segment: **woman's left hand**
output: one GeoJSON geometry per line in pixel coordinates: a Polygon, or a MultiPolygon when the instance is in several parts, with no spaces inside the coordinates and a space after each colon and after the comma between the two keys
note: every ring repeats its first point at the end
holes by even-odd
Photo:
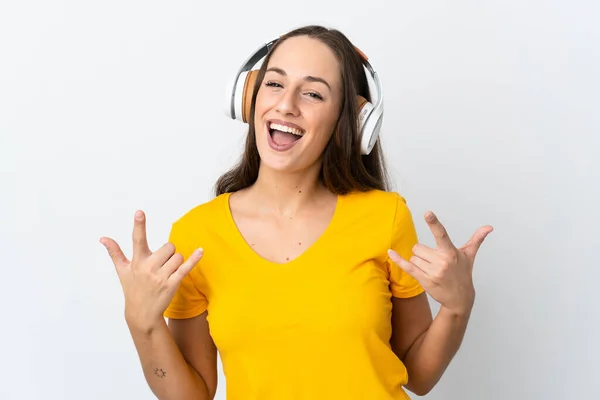
{"type": "Polygon", "coordinates": [[[456,315],[466,316],[470,314],[475,298],[475,292],[472,275],[475,256],[486,236],[494,229],[490,226],[484,226],[478,229],[468,242],[460,248],[456,248],[450,239],[445,228],[439,221],[433,212],[428,212],[424,217],[434,236],[437,246],[433,249],[421,244],[413,246],[413,256],[407,261],[394,251],[390,249],[388,252],[392,261],[417,280],[428,294],[445,308],[456,315]]]}

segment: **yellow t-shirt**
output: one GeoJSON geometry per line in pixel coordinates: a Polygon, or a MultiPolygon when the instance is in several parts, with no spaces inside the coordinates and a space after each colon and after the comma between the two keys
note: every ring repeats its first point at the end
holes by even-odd
{"type": "Polygon", "coordinates": [[[198,246],[204,249],[203,258],[182,282],[173,300],[164,315],[169,318],[191,318],[207,310],[210,333],[220,353],[226,379],[226,391],[228,400],[338,400],[387,400],[410,399],[403,388],[408,379],[406,367],[390,348],[392,297],[407,298],[424,292],[417,281],[389,260],[387,250],[392,247],[408,260],[417,238],[411,214],[403,197],[396,193],[373,190],[339,196],[334,216],[323,235],[298,258],[284,264],[267,261],[254,252],[238,231],[229,209],[229,194],[224,194],[191,210],[173,224],[170,240],[187,259],[198,246]]]}

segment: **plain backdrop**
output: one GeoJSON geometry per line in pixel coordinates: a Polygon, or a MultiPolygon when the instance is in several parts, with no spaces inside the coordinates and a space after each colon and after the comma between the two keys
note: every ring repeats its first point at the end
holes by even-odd
{"type": "MultiPolygon", "coordinates": [[[[150,246],[156,248],[165,243],[171,223],[191,207],[211,199],[214,180],[238,159],[247,127],[223,116],[224,85],[245,58],[262,43],[302,24],[317,23],[340,29],[369,56],[384,85],[386,110],[381,138],[397,190],[408,199],[423,244],[434,245],[422,215],[428,210],[436,211],[457,245],[463,245],[479,226],[491,223],[495,228],[480,250],[474,270],[477,299],[464,344],[438,385],[427,400],[598,399],[600,319],[598,295],[599,273],[600,83],[598,3],[590,1],[507,0],[473,1],[253,1],[39,1],[2,1],[0,8],[0,293],[2,312],[0,335],[0,400],[152,399],[124,320],[122,291],[110,259],[98,240],[103,235],[113,236],[130,255],[133,214],[137,208],[147,211],[150,246]]],[[[221,374],[217,399],[225,399],[225,381],[221,374]]]]}

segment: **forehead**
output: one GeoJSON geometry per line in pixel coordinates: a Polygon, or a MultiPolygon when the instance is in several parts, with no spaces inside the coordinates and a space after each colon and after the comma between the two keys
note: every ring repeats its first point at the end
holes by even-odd
{"type": "Polygon", "coordinates": [[[270,59],[268,67],[277,67],[282,69],[290,76],[302,78],[306,76],[317,76],[325,79],[332,83],[337,84],[339,81],[339,64],[333,52],[329,47],[319,40],[305,36],[299,36],[290,38],[281,43],[273,53],[270,59]]]}

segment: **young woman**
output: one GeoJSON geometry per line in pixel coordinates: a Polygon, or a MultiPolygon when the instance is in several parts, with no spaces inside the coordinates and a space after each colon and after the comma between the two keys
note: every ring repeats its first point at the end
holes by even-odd
{"type": "Polygon", "coordinates": [[[246,115],[250,126],[245,151],[240,163],[217,181],[215,198],[190,210],[172,225],[169,242],[152,254],[146,242],[146,220],[142,211],[136,213],[133,232],[134,252],[130,262],[113,239],[101,238],[113,260],[125,294],[125,315],[149,386],[159,399],[213,399],[217,385],[217,348],[223,360],[228,399],[290,400],[295,399],[409,399],[404,387],[420,396],[429,392],[438,381],[462,342],[475,295],[471,274],[476,252],[492,227],[482,226],[465,246],[457,250],[433,212],[424,216],[438,244],[432,249],[418,243],[413,220],[403,196],[388,190],[379,142],[368,154],[361,153],[361,138],[358,128],[359,98],[371,99],[362,55],[341,32],[310,25],[282,36],[269,52],[258,74],[246,115]],[[433,320],[426,293],[441,304],[441,309],[433,320]]]}

